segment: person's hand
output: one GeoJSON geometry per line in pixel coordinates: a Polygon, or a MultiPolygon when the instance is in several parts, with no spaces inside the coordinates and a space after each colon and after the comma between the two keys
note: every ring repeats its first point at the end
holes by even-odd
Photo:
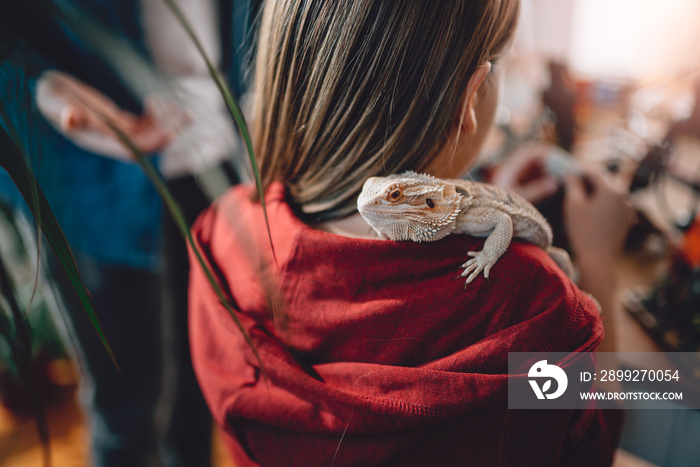
{"type": "Polygon", "coordinates": [[[627,199],[626,191],[619,180],[614,180],[604,173],[586,171],[584,176],[570,174],[566,178],[564,208],[564,221],[571,247],[577,258],[580,275],[579,286],[598,300],[604,317],[605,337],[597,350],[603,352],[613,352],[617,350],[617,336],[615,315],[619,304],[616,299],[617,281],[617,259],[622,250],[627,232],[634,217],[634,211],[627,199]]]}
{"type": "Polygon", "coordinates": [[[566,193],[564,203],[564,217],[565,225],[572,249],[579,259],[595,257],[604,260],[614,260],[621,253],[627,233],[634,217],[634,210],[627,200],[626,190],[607,174],[589,171],[584,176],[569,175],[566,179],[566,193]]]}
{"type": "Polygon", "coordinates": [[[558,189],[558,182],[545,170],[545,163],[549,150],[548,146],[541,144],[531,144],[517,150],[503,163],[497,167],[490,181],[497,186],[516,193],[532,203],[537,203],[555,194],[558,189]]]}
{"type": "Polygon", "coordinates": [[[96,132],[107,139],[119,141],[107,121],[124,133],[141,152],[150,153],[161,150],[173,140],[179,129],[189,122],[189,117],[172,103],[162,101],[146,100],[144,114],[139,116],[121,109],[111,100],[95,89],[62,72],[51,71],[44,78],[52,97],[62,103],[58,112],[58,129],[68,137],[83,132],[96,132]]]}

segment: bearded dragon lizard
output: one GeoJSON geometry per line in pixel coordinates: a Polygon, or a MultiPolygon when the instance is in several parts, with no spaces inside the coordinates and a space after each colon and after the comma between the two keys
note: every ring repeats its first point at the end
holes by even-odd
{"type": "Polygon", "coordinates": [[[444,180],[428,175],[408,171],[403,174],[368,178],[358,199],[358,210],[362,216],[382,238],[398,241],[407,240],[418,242],[436,241],[452,233],[462,233],[487,238],[481,251],[467,252],[471,259],[464,263],[462,277],[468,276],[465,287],[481,273],[488,279],[491,268],[509,247],[512,237],[523,239],[543,248],[568,276],[572,277],[573,269],[569,256],[564,250],[552,246],[552,230],[547,221],[533,205],[518,195],[485,183],[452,179],[444,180]]]}

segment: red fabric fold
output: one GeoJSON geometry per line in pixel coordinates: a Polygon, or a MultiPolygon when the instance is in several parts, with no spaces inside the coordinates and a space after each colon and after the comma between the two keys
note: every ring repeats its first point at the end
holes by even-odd
{"type": "Polygon", "coordinates": [[[507,352],[592,351],[602,339],[603,329],[595,304],[572,284],[540,248],[516,240],[492,270],[490,281],[480,277],[466,287],[458,274],[468,251],[480,250],[484,240],[458,234],[428,244],[350,239],[312,229],[298,220],[285,200],[282,184],[270,187],[266,199],[276,262],[271,252],[259,203],[251,201],[251,187],[233,188],[197,221],[193,235],[223,280],[222,286],[240,308],[239,318],[251,336],[262,359],[266,379],[252,351],[213,292],[200,267],[193,263],[190,288],[190,325],[192,358],[204,395],[233,452],[237,465],[552,465],[574,465],[582,459],[579,449],[594,450],[597,461],[585,465],[609,465],[619,432],[619,417],[594,411],[585,416],[576,411],[507,411],[507,352]]]}

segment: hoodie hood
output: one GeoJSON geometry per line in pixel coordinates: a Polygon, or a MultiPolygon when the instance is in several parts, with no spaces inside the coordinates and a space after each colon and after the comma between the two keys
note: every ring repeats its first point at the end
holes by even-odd
{"type": "Polygon", "coordinates": [[[275,464],[276,454],[290,465],[370,464],[394,459],[429,432],[458,420],[482,420],[485,432],[501,429],[507,403],[507,352],[590,351],[601,341],[603,330],[595,304],[572,284],[540,248],[516,240],[493,269],[490,281],[479,277],[465,289],[459,271],[467,252],[481,249],[484,240],[458,234],[430,244],[346,238],[313,229],[300,221],[286,201],[284,186],[276,184],[269,188],[266,199],[275,258],[271,251],[260,204],[251,200],[254,192],[248,185],[232,189],[199,218],[193,229],[195,239],[220,277],[224,289],[241,311],[238,315],[262,358],[263,370],[199,268],[193,261],[190,290],[190,328],[193,363],[204,394],[217,422],[224,428],[240,465],[275,464]],[[313,456],[297,458],[299,447],[313,439],[313,456]]]}

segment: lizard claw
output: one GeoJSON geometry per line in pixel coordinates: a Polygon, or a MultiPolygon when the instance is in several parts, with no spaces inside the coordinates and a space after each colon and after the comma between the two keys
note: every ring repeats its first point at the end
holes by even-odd
{"type": "Polygon", "coordinates": [[[497,262],[493,260],[486,254],[482,251],[476,252],[468,252],[468,255],[473,258],[466,262],[461,266],[466,268],[460,277],[468,276],[465,286],[472,282],[483,271],[485,279],[488,279],[492,266],[497,262]]]}

